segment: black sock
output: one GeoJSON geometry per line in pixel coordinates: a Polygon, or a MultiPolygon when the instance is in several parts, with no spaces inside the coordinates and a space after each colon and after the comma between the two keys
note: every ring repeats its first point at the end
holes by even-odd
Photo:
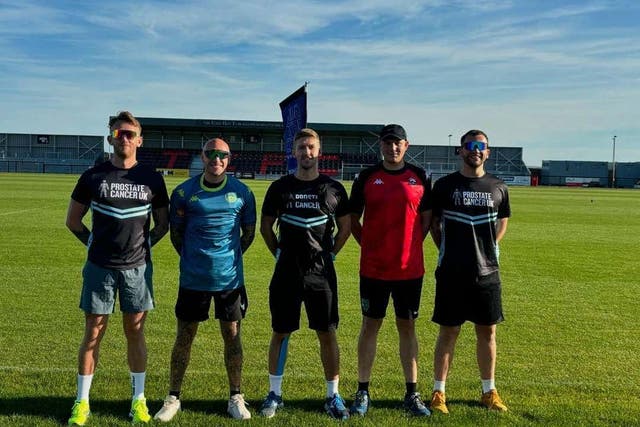
{"type": "Polygon", "coordinates": [[[240,390],[230,390],[230,397],[233,397],[234,395],[241,394],[240,390]]]}
{"type": "Polygon", "coordinates": [[[175,399],[179,399],[180,395],[180,391],[170,390],[169,393],[169,395],[174,396],[177,398],[175,399]]]}
{"type": "Polygon", "coordinates": [[[409,395],[416,393],[417,387],[417,383],[413,382],[407,382],[406,385],[406,394],[409,395]]]}
{"type": "Polygon", "coordinates": [[[369,381],[365,382],[358,382],[358,391],[364,391],[368,392],[369,390],[369,381]]]}

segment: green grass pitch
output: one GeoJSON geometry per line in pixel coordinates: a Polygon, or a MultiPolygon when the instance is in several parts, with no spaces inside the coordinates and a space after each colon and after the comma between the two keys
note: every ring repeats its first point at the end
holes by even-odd
{"type": "MultiPolygon", "coordinates": [[[[397,337],[392,315],[382,327],[371,384],[373,407],[367,418],[347,420],[348,425],[613,425],[637,425],[640,421],[640,261],[640,191],[628,190],[511,187],[512,216],[501,250],[505,322],[498,327],[497,387],[511,411],[505,414],[489,413],[478,406],[480,384],[475,359],[475,346],[472,325],[463,326],[447,388],[451,414],[418,420],[407,418],[399,407],[404,387],[397,351],[397,337]]],[[[69,198],[78,176],[0,173],[0,425],[56,426],[66,423],[75,394],[76,357],[83,326],[83,313],[77,308],[85,250],[64,225],[69,198]]],[[[173,425],[238,425],[226,416],[227,384],[222,357],[222,343],[217,322],[212,320],[201,325],[183,388],[183,410],[173,425]]],[[[270,331],[267,290],[274,262],[259,235],[244,258],[250,307],[242,328],[245,358],[243,389],[254,415],[268,389],[267,354],[270,331]]],[[[315,336],[302,320],[303,328],[292,336],[283,387],[286,408],[269,421],[255,416],[249,424],[303,426],[336,425],[321,411],[325,388],[315,336]]],[[[146,331],[149,353],[146,394],[151,412],[155,414],[167,392],[170,353],[176,331],[173,310],[177,289],[178,259],[166,236],[153,250],[157,308],[150,313],[146,331]]],[[[121,317],[118,310],[111,318],[91,392],[92,426],[126,426],[130,392],[121,317]]],[[[336,260],[339,280],[341,321],[338,333],[342,360],[340,390],[350,403],[357,384],[356,346],[360,322],[358,291],[358,246],[351,238],[336,260]]],[[[418,389],[428,398],[432,385],[432,357],[437,328],[431,321],[436,251],[429,237],[425,242],[426,273],[418,325],[420,349],[418,389]]],[[[247,181],[255,192],[259,210],[268,182],[247,181]]],[[[182,179],[169,177],[166,182],[170,192],[182,179]]]]}

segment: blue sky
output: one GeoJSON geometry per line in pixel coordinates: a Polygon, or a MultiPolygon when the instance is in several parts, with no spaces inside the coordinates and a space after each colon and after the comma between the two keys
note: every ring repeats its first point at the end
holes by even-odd
{"type": "Polygon", "coordinates": [[[450,133],[454,144],[465,130],[476,128],[486,131],[494,145],[524,147],[524,161],[530,166],[540,166],[542,160],[612,160],[612,137],[616,134],[616,161],[640,161],[640,109],[640,2],[635,0],[533,1],[418,0],[272,1],[201,0],[181,3],[170,1],[68,1],[0,0],[0,132],[105,135],[107,116],[125,108],[142,117],[172,117],[202,119],[281,120],[278,103],[307,80],[309,122],[362,123],[402,123],[412,144],[447,144],[450,133]]]}

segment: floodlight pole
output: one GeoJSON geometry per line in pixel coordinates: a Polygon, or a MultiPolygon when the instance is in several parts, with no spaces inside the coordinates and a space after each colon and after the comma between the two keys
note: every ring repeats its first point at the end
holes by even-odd
{"type": "Polygon", "coordinates": [[[615,184],[616,178],[616,158],[615,154],[616,148],[616,140],[617,136],[615,134],[612,138],[613,143],[613,147],[612,168],[612,188],[616,188],[616,182],[615,184]]]}
{"type": "Polygon", "coordinates": [[[450,158],[449,160],[450,155],[451,141],[452,134],[449,134],[448,137],[448,142],[447,159],[447,170],[449,170],[450,166],[450,158]]]}

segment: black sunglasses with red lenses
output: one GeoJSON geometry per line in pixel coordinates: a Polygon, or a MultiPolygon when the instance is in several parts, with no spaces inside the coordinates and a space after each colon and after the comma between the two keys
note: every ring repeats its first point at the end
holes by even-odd
{"type": "Polygon", "coordinates": [[[132,130],[118,129],[116,129],[111,131],[111,135],[113,138],[122,140],[125,137],[130,140],[133,139],[138,136],[137,132],[132,130]]]}

